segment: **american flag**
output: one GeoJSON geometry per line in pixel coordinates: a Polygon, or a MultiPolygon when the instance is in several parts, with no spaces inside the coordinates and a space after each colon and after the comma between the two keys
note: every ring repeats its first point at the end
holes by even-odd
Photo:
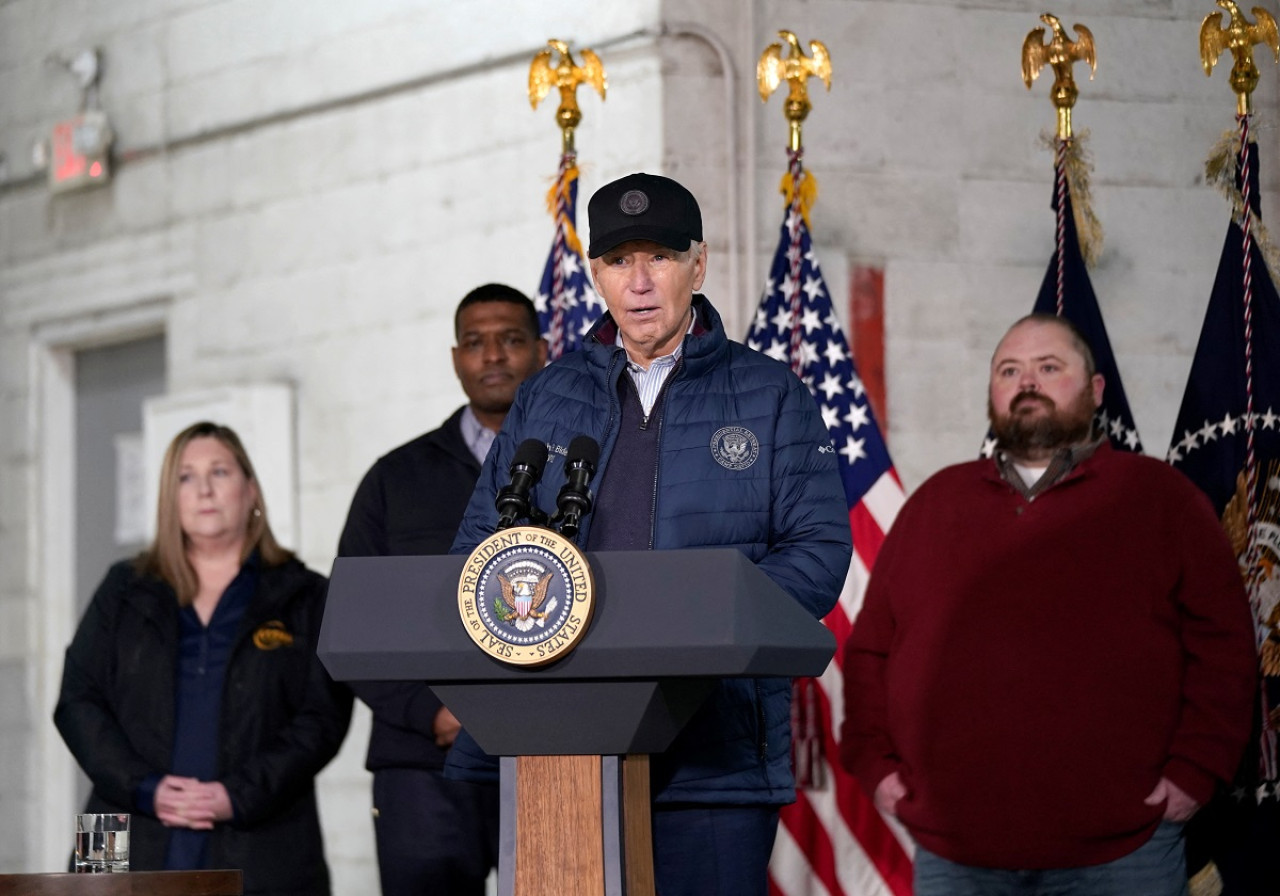
{"type": "MultiPolygon", "coordinates": [[[[1055,252],[1050,261],[1033,308],[1033,312],[1059,315],[1072,322],[1082,333],[1092,349],[1097,369],[1104,377],[1103,399],[1096,416],[1099,428],[1107,433],[1110,443],[1117,449],[1141,453],[1143,449],[1081,249],[1070,189],[1065,172],[1064,152],[1061,146],[1056,167],[1057,175],[1052,207],[1057,214],[1058,228],[1055,252]]],[[[982,451],[984,456],[991,456],[995,446],[994,439],[989,432],[982,451]]]]}
{"type": "Polygon", "coordinates": [[[1219,514],[1239,554],[1257,625],[1261,665],[1259,700],[1261,729],[1240,770],[1234,792],[1221,794],[1193,819],[1186,834],[1192,870],[1213,858],[1226,882],[1226,894],[1278,891],[1280,875],[1275,866],[1274,844],[1280,841],[1280,765],[1276,741],[1280,735],[1280,299],[1258,243],[1260,210],[1256,147],[1248,137],[1248,116],[1241,116],[1239,144],[1248,150],[1237,155],[1234,166],[1236,213],[1228,227],[1220,261],[1167,457],[1205,492],[1219,514]]]}
{"type": "Polygon", "coordinates": [[[580,241],[576,229],[576,203],[578,187],[578,173],[574,154],[566,153],[562,157],[556,181],[548,195],[548,207],[555,220],[555,234],[534,301],[543,337],[548,341],[548,359],[553,360],[580,347],[582,336],[605,311],[605,305],[591,285],[580,241]]]}
{"type": "MultiPolygon", "coordinates": [[[[837,606],[823,621],[841,644],[846,640],[862,600],[870,568],[904,495],[823,279],[798,200],[788,206],[770,276],[746,341],[749,346],[791,365],[814,395],[836,450],[848,504],[854,547],[853,561],[837,606]]],[[[838,655],[820,678],[797,680],[793,705],[793,746],[797,777],[797,802],[785,808],[770,865],[770,892],[776,896],[907,896],[911,891],[911,841],[901,826],[881,816],[853,778],[839,766],[836,738],[843,716],[842,678],[838,655]]],[[[793,185],[806,176],[792,157],[793,185]]]]}

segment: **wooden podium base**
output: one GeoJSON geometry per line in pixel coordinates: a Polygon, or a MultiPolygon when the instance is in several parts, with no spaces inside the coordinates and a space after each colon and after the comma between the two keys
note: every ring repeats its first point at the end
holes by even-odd
{"type": "Polygon", "coordinates": [[[648,756],[523,756],[501,759],[502,809],[498,885],[499,896],[654,896],[648,756]]]}

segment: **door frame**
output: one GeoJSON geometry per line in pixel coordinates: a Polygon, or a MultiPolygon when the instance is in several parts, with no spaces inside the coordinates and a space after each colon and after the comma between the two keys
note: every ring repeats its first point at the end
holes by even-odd
{"type": "Polygon", "coordinates": [[[75,356],[78,351],[165,334],[170,304],[165,298],[114,311],[89,314],[83,317],[37,324],[32,331],[31,368],[35,404],[31,437],[36,459],[36,486],[30,509],[32,543],[35,547],[35,611],[31,617],[31,641],[36,647],[34,666],[32,780],[40,783],[34,794],[34,842],[28,845],[29,854],[42,871],[65,870],[70,852],[73,815],[81,809],[76,803],[77,765],[51,721],[60,685],[64,654],[78,621],[75,587],[75,470],[76,420],[75,356]]]}

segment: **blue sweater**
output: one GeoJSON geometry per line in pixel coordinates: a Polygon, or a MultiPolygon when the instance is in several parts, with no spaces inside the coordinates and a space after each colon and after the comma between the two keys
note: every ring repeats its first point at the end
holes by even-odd
{"type": "MultiPolygon", "coordinates": [[[[810,393],[786,366],[727,338],[718,314],[704,297],[694,296],[698,325],[684,340],[683,358],[665,385],[658,421],[658,459],[650,543],[654,549],[729,547],[739,550],[812,614],[820,618],[835,605],[852,555],[848,514],[830,440],[810,393]]],[[[601,446],[596,484],[607,481],[622,418],[618,378],[625,375],[625,352],[615,344],[616,326],[607,313],[588,333],[582,350],[566,355],[523,384],[485,465],[452,549],[464,554],[493,532],[497,517],[493,499],[506,480],[515,448],[528,437],[546,441],[552,454],[532,498],[543,508],[552,511],[563,474],[566,446],[577,435],[593,436],[601,446]]],[[[724,680],[665,754],[653,757],[654,793],[657,802],[783,804],[795,799],[790,763],[790,685],[785,679],[724,680]]],[[[602,505],[584,518],[579,542],[595,546],[590,531],[597,513],[611,509],[607,494],[601,496],[602,505]]],[[[449,759],[457,771],[469,762],[457,747],[449,759]]]]}

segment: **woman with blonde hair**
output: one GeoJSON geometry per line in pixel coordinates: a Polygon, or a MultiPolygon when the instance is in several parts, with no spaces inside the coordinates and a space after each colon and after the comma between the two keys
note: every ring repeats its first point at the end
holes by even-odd
{"type": "Polygon", "coordinates": [[[331,680],[314,654],[328,582],[279,545],[271,531],[257,478],[239,437],[227,427],[203,421],[184,430],[170,443],[162,466],[155,541],[138,558],[114,564],[92,598],[67,653],[54,723],[93,786],[85,812],[131,812],[131,870],[238,868],[244,871],[245,894],[328,894],[329,884],[314,790],[314,777],[339,750],[351,716],[351,693],[331,680]]]}

